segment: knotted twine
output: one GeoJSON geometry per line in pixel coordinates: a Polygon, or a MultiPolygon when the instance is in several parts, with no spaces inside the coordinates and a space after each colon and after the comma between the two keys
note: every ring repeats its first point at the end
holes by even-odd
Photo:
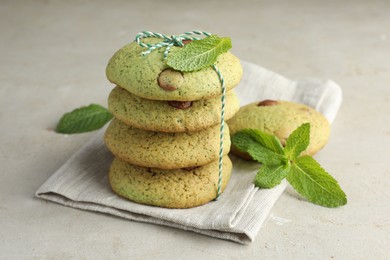
{"type": "MultiPolygon", "coordinates": [[[[187,32],[177,35],[167,36],[163,34],[147,31],[142,31],[137,34],[135,40],[141,47],[147,48],[147,50],[141,53],[146,56],[154,50],[162,47],[166,47],[163,56],[166,60],[172,46],[184,47],[183,41],[188,40],[195,41],[200,39],[199,37],[195,37],[191,35],[211,36],[211,34],[207,32],[199,31],[193,31],[187,32]],[[159,38],[163,39],[161,42],[149,44],[150,43],[144,43],[140,40],[144,38],[159,38]]],[[[224,144],[223,140],[224,136],[225,119],[225,101],[226,91],[225,82],[223,77],[220,71],[214,63],[212,66],[215,72],[216,72],[221,83],[222,92],[221,101],[221,116],[220,127],[219,160],[219,171],[217,189],[217,195],[215,199],[218,199],[221,193],[222,175],[222,168],[223,150],[224,144]]]]}

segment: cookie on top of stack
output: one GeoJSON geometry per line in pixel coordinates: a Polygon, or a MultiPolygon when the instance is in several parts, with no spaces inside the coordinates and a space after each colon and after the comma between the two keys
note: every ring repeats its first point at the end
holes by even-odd
{"type": "MultiPolygon", "coordinates": [[[[147,48],[140,46],[136,41],[118,50],[110,60],[106,69],[107,79],[117,85],[109,95],[108,106],[114,118],[105,132],[105,142],[109,150],[114,154],[115,158],[110,168],[109,179],[113,191],[122,197],[143,204],[171,208],[187,208],[202,205],[214,199],[217,195],[219,176],[220,128],[221,116],[221,83],[217,73],[211,66],[194,72],[183,72],[174,70],[168,66],[164,57],[165,47],[155,49],[146,55],[141,55],[147,48]]],[[[215,64],[225,79],[226,92],[225,120],[231,118],[239,109],[238,99],[232,90],[239,82],[242,76],[242,69],[239,59],[228,51],[218,56],[215,64]]],[[[232,164],[227,155],[230,149],[230,139],[228,127],[224,128],[221,193],[225,188],[232,172],[232,164]]],[[[158,43],[162,39],[146,38],[142,42],[149,44],[158,43]]],[[[171,51],[181,47],[171,46],[171,51]]]]}

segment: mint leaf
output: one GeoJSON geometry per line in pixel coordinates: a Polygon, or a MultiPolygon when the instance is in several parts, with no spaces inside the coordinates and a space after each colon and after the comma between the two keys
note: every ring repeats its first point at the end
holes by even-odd
{"type": "Polygon", "coordinates": [[[290,134],[286,141],[285,149],[284,150],[286,155],[290,160],[294,160],[305,150],[306,150],[310,142],[310,124],[308,123],[304,123],[290,134]]]}
{"type": "MultiPolygon", "coordinates": [[[[249,153],[253,159],[263,164],[272,165],[279,165],[285,163],[286,159],[284,155],[279,153],[279,149],[274,147],[272,143],[266,138],[261,137],[267,137],[266,135],[262,136],[260,131],[251,129],[245,129],[234,134],[231,138],[232,143],[235,147],[241,151],[249,153]],[[265,138],[268,142],[263,142],[265,138]],[[273,151],[276,150],[277,152],[273,151]]],[[[283,152],[283,150],[280,151],[283,152]]]]}
{"type": "Polygon", "coordinates": [[[284,149],[279,139],[275,136],[261,131],[257,129],[246,129],[242,130],[242,132],[250,136],[257,142],[266,148],[276,153],[280,154],[284,154],[284,149]]]}
{"type": "Polygon", "coordinates": [[[287,165],[263,165],[259,170],[257,173],[255,180],[255,186],[261,188],[272,188],[281,183],[281,182],[287,175],[290,169],[290,164],[285,164],[287,165]]]}
{"type": "Polygon", "coordinates": [[[221,38],[215,35],[212,35],[200,40],[193,41],[181,48],[176,51],[169,53],[167,60],[167,64],[174,69],[185,72],[194,71],[200,70],[213,64],[214,64],[220,54],[227,52],[232,46],[230,38],[221,38]]]}
{"type": "Polygon", "coordinates": [[[283,147],[279,140],[276,136],[265,133],[260,131],[261,130],[248,128],[247,129],[241,130],[241,134],[239,135],[243,135],[247,136],[247,138],[259,143],[261,145],[265,148],[274,152],[278,154],[284,154],[283,147]]]}
{"type": "Polygon", "coordinates": [[[289,174],[287,175],[287,179],[295,190],[310,201],[316,204],[327,207],[336,207],[344,205],[348,202],[345,194],[340,187],[335,179],[331,176],[310,156],[303,156],[298,158],[292,163],[289,174]]]}
{"type": "Polygon", "coordinates": [[[56,128],[56,132],[61,133],[67,134],[80,133],[92,131],[100,128],[104,126],[112,117],[111,113],[105,108],[99,105],[95,104],[91,104],[91,105],[84,107],[79,108],[72,111],[63,115],[58,124],[56,128]]]}
{"type": "Polygon", "coordinates": [[[245,129],[236,133],[232,137],[232,144],[240,150],[249,153],[253,159],[262,163],[263,165],[257,173],[255,180],[255,185],[260,188],[271,188],[279,184],[285,177],[295,190],[310,201],[316,204],[328,207],[337,207],[347,204],[347,198],[335,179],[331,176],[310,156],[299,156],[303,151],[307,149],[310,141],[310,123],[305,123],[296,129],[287,139],[285,148],[281,145],[279,140],[276,136],[265,133],[255,129],[245,129]]]}

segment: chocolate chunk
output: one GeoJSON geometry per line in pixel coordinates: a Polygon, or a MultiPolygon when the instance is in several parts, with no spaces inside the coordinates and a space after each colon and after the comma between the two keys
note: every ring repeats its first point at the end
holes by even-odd
{"type": "Polygon", "coordinates": [[[158,78],[158,83],[161,88],[165,90],[172,91],[173,91],[179,88],[182,84],[184,80],[182,73],[178,71],[171,69],[165,69],[165,70],[161,72],[158,78]]]}
{"type": "Polygon", "coordinates": [[[259,106],[273,106],[279,104],[279,102],[274,100],[264,100],[260,102],[256,105],[259,106]]]}
{"type": "Polygon", "coordinates": [[[185,45],[193,41],[191,40],[182,40],[182,43],[185,45]]]}
{"type": "Polygon", "coordinates": [[[168,101],[168,104],[173,107],[180,109],[186,109],[192,106],[192,101],[168,101]]]}

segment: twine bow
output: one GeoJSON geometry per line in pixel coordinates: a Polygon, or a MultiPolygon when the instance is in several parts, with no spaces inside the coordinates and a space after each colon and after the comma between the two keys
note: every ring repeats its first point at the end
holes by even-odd
{"type": "Polygon", "coordinates": [[[166,50],[164,52],[164,59],[166,59],[172,46],[177,46],[181,47],[184,46],[183,40],[198,40],[201,38],[192,36],[193,35],[197,35],[210,36],[211,34],[207,32],[199,31],[194,31],[186,32],[182,34],[178,35],[167,36],[163,34],[147,31],[142,31],[137,34],[135,40],[140,46],[148,48],[149,49],[141,54],[146,55],[154,50],[162,47],[166,47],[166,50]],[[159,38],[164,39],[160,42],[151,44],[141,42],[141,39],[146,38],[151,38],[149,37],[155,38],[159,38]]]}
{"type": "MultiPolygon", "coordinates": [[[[207,32],[199,31],[194,31],[186,32],[182,34],[178,35],[167,36],[163,34],[147,31],[142,31],[137,34],[135,40],[140,46],[148,48],[146,51],[142,52],[143,55],[147,55],[154,50],[162,47],[166,47],[166,50],[164,52],[164,59],[167,59],[171,46],[184,46],[183,40],[199,40],[200,38],[191,35],[197,35],[210,36],[211,34],[207,32]],[[155,38],[159,38],[163,39],[161,42],[150,44],[142,42],[141,39],[150,37],[155,38]]],[[[224,139],[225,115],[225,104],[226,88],[224,79],[220,71],[214,63],[212,66],[215,71],[216,72],[221,83],[222,92],[221,101],[222,105],[221,106],[220,136],[219,163],[219,175],[217,187],[217,195],[215,199],[217,200],[221,193],[222,180],[223,174],[222,170],[223,160],[223,148],[224,144],[223,139],[224,139]]]]}

